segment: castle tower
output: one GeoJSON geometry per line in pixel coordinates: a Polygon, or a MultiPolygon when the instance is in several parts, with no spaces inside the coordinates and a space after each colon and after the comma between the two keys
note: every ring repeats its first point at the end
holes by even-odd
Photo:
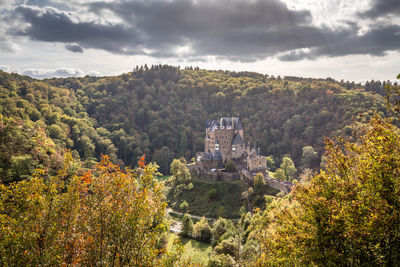
{"type": "Polygon", "coordinates": [[[213,153],[218,150],[221,156],[224,161],[240,157],[244,152],[245,147],[244,142],[243,128],[238,117],[222,117],[217,120],[206,120],[206,133],[204,141],[204,152],[213,153]],[[236,138],[235,146],[232,144],[236,138]]]}

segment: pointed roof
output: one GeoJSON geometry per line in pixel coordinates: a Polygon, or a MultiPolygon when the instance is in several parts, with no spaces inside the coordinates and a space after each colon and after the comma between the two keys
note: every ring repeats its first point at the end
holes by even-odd
{"type": "Polygon", "coordinates": [[[235,117],[232,118],[233,125],[235,130],[243,130],[243,126],[242,125],[240,122],[239,118],[235,117]]]}
{"type": "Polygon", "coordinates": [[[224,127],[228,126],[232,126],[231,119],[228,117],[222,117],[221,120],[221,126],[226,126],[224,127]]]}
{"type": "Polygon", "coordinates": [[[244,145],[244,142],[239,133],[237,133],[233,140],[232,145],[244,145]]]}
{"type": "Polygon", "coordinates": [[[213,120],[210,125],[211,131],[214,131],[214,126],[215,126],[219,127],[220,125],[218,121],[214,120],[213,120]]]}

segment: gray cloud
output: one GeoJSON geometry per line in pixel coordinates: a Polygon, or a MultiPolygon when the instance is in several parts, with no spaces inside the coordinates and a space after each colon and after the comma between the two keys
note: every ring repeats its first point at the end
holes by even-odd
{"type": "Polygon", "coordinates": [[[80,69],[70,68],[47,69],[40,68],[32,68],[28,69],[16,71],[21,74],[29,76],[35,78],[41,79],[55,77],[73,77],[89,75],[97,76],[101,75],[100,73],[96,72],[90,72],[86,73],[80,69]]]}
{"type": "Polygon", "coordinates": [[[349,24],[347,28],[335,29],[313,26],[311,12],[305,11],[291,10],[283,3],[278,0],[264,0],[242,1],[221,0],[217,1],[207,0],[196,1],[192,0],[139,0],[135,1],[122,0],[110,2],[94,2],[81,6],[99,19],[83,20],[73,12],[65,12],[52,7],[41,7],[24,5],[17,7],[14,11],[19,20],[29,25],[19,29],[10,31],[13,35],[26,36],[34,40],[66,43],[65,48],[73,52],[82,52],[84,48],[102,49],[116,54],[145,55],[162,58],[173,57],[198,58],[204,56],[214,56],[235,61],[245,61],[250,62],[271,56],[282,55],[278,58],[284,61],[300,60],[306,58],[311,59],[322,56],[339,56],[351,54],[362,54],[381,55],[390,50],[399,50],[399,27],[395,25],[379,25],[363,35],[357,35],[358,29],[356,24],[349,24]],[[103,22],[111,13],[122,22],[117,23],[103,22]],[[307,47],[308,52],[297,52],[307,47]]]}
{"type": "Polygon", "coordinates": [[[23,5],[15,9],[16,14],[29,24],[29,26],[18,30],[10,30],[15,35],[27,36],[34,40],[50,42],[55,42],[76,43],[82,47],[87,48],[92,48],[101,49],[120,54],[133,54],[137,53],[135,46],[132,47],[132,41],[135,45],[136,37],[136,33],[134,29],[128,26],[122,24],[100,23],[93,21],[78,21],[69,13],[60,11],[51,7],[40,8],[36,7],[23,5]]]}
{"type": "Polygon", "coordinates": [[[373,0],[372,3],[372,8],[367,11],[360,14],[363,17],[375,18],[391,14],[392,15],[400,15],[400,1],[398,0],[373,0]]]}
{"type": "Polygon", "coordinates": [[[84,51],[82,47],[76,44],[67,44],[66,43],[65,48],[68,50],[75,53],[83,53],[83,51],[84,51]]]}
{"type": "Polygon", "coordinates": [[[289,52],[279,57],[280,60],[285,61],[294,61],[304,59],[313,59],[322,56],[329,56],[333,57],[338,56],[342,56],[356,54],[367,54],[377,56],[381,56],[385,55],[386,51],[399,50],[400,46],[400,26],[394,25],[378,25],[377,27],[370,30],[363,35],[359,36],[357,34],[357,29],[355,28],[347,33],[341,38],[336,38],[331,42],[322,46],[313,48],[308,52],[289,52]]]}
{"type": "Polygon", "coordinates": [[[312,59],[313,57],[311,54],[303,51],[291,51],[289,52],[284,54],[278,57],[281,61],[296,61],[304,59],[312,59]]]}
{"type": "MultiPolygon", "coordinates": [[[[275,0],[266,1],[262,0],[256,0],[251,2],[222,0],[218,1],[203,0],[198,2],[184,0],[162,1],[148,1],[95,2],[89,5],[90,10],[101,16],[105,10],[110,11],[131,25],[135,26],[142,33],[142,37],[148,48],[160,51],[172,52],[176,46],[189,46],[192,50],[192,56],[211,55],[242,59],[273,55],[275,53],[286,49],[282,43],[285,39],[291,42],[298,40],[299,45],[306,40],[306,45],[310,45],[309,39],[303,38],[297,35],[291,38],[292,34],[305,29],[302,25],[309,25],[312,17],[308,11],[293,11],[288,9],[286,5],[279,1],[275,0]]],[[[319,30],[309,26],[310,30],[314,33],[319,30]]],[[[296,44],[288,45],[292,47],[296,44]]]]}
{"type": "Polygon", "coordinates": [[[15,52],[17,49],[17,45],[13,43],[4,35],[0,33],[0,51],[9,52],[15,52]]]}

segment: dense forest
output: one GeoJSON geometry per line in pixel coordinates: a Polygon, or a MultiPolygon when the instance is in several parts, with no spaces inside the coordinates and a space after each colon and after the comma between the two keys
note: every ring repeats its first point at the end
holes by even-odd
{"type": "Polygon", "coordinates": [[[104,128],[96,128],[95,122],[87,113],[85,109],[78,100],[73,91],[63,88],[57,88],[46,83],[23,76],[0,72],[0,144],[1,148],[0,157],[0,174],[3,182],[13,181],[31,176],[35,168],[49,169],[50,173],[60,168],[64,152],[68,148],[77,160],[76,164],[86,168],[92,166],[103,153],[109,155],[113,160],[117,160],[116,149],[109,137],[110,133],[104,128]]]}
{"type": "Polygon", "coordinates": [[[319,156],[311,167],[318,168],[323,151],[323,136],[351,136],[355,121],[367,121],[374,111],[385,117],[386,112],[382,90],[384,83],[372,81],[367,83],[365,87],[358,84],[330,79],[314,79],[291,77],[282,78],[248,72],[210,71],[189,68],[182,70],[178,67],[157,65],[150,67],[137,67],[130,73],[112,77],[55,78],[41,81],[15,74],[0,72],[1,114],[1,152],[0,171],[4,181],[18,179],[32,173],[33,169],[42,166],[55,168],[64,149],[68,149],[88,167],[102,154],[107,154],[115,161],[133,167],[141,155],[146,154],[147,160],[158,162],[161,173],[167,173],[172,159],[184,156],[189,161],[197,151],[202,151],[205,120],[225,116],[239,116],[245,130],[246,140],[261,147],[261,154],[271,155],[278,167],[284,155],[292,158],[296,166],[301,166],[302,148],[311,145],[319,156]]]}
{"type": "MultiPolygon", "coordinates": [[[[372,81],[364,85],[328,79],[283,78],[257,74],[202,70],[189,68],[184,70],[170,66],[136,67],[133,72],[116,77],[95,77],[37,80],[24,76],[0,72],[0,220],[0,264],[8,266],[42,265],[195,266],[397,266],[400,262],[400,140],[400,129],[396,126],[400,111],[400,89],[397,85],[372,81]],[[200,241],[211,249],[208,256],[199,261],[171,236],[170,227],[178,221],[167,214],[166,189],[171,186],[175,191],[168,191],[176,196],[205,189],[196,201],[216,202],[218,194],[234,184],[202,185],[189,172],[185,161],[203,147],[204,120],[223,115],[240,116],[248,140],[260,146],[263,154],[271,155],[269,161],[282,168],[293,159],[299,168],[321,169],[302,176],[289,194],[268,192],[262,175],[256,175],[252,185],[242,189],[239,181],[235,188],[241,195],[242,206],[236,220],[197,218],[185,212],[195,209],[195,203],[186,200],[179,204],[182,237],[200,241]],[[164,182],[157,181],[157,165],[149,162],[155,160],[165,174],[169,169],[172,175],[164,182]],[[319,155],[314,161],[304,161],[305,151],[319,155]],[[252,208],[245,208],[252,201],[252,208]]],[[[226,215],[228,210],[215,206],[217,214],[226,215]]]]}
{"type": "Polygon", "coordinates": [[[31,174],[33,169],[39,166],[54,167],[65,149],[70,149],[75,157],[79,157],[88,168],[102,154],[110,155],[113,160],[133,167],[140,156],[146,154],[147,160],[158,162],[161,173],[168,173],[172,159],[184,156],[189,161],[197,151],[202,151],[205,120],[225,116],[239,116],[245,129],[246,140],[261,147],[261,154],[270,155],[278,167],[284,155],[291,157],[297,167],[301,167],[302,147],[312,146],[318,155],[311,167],[318,168],[323,151],[323,136],[351,136],[356,121],[368,121],[372,113],[376,112],[382,116],[386,114],[383,93],[384,83],[372,81],[364,85],[330,79],[315,79],[291,77],[282,78],[248,72],[210,71],[189,68],[182,70],[178,67],[157,65],[150,67],[136,67],[133,72],[113,77],[54,78],[41,81],[24,76],[2,72],[0,77],[2,129],[5,133],[1,137],[2,152],[0,166],[3,179],[15,179],[31,174]],[[38,143],[38,135],[44,136],[41,140],[49,145],[38,143]],[[43,149],[31,150],[42,145],[43,149]]]}
{"type": "MultiPolygon", "coordinates": [[[[283,78],[246,72],[210,71],[189,68],[184,70],[170,66],[135,67],[133,72],[116,77],[94,78],[88,77],[44,80],[47,84],[72,91],[77,100],[91,118],[95,119],[94,127],[101,128],[117,149],[116,153],[120,159],[128,165],[133,165],[143,153],[160,165],[162,172],[167,172],[172,159],[183,156],[189,160],[195,153],[203,149],[204,126],[206,119],[214,119],[220,116],[239,116],[245,129],[246,140],[261,147],[261,154],[272,155],[278,166],[284,155],[290,155],[297,166],[301,165],[302,147],[312,146],[321,157],[323,150],[323,136],[351,135],[354,121],[368,119],[374,111],[384,116],[386,111],[382,93],[382,83],[370,81],[367,88],[353,82],[338,82],[331,79],[307,79],[292,77],[283,78]]],[[[313,167],[318,167],[318,160],[313,167]]]]}

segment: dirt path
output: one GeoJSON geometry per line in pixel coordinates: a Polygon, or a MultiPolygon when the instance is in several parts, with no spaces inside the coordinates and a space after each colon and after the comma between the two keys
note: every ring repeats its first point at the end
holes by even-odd
{"type": "MultiPolygon", "coordinates": [[[[168,215],[170,213],[172,213],[183,216],[184,214],[184,213],[172,210],[173,209],[169,208],[167,210],[168,215]]],[[[187,214],[193,219],[201,220],[204,216],[198,216],[190,214],[187,214]]],[[[219,218],[213,218],[205,217],[206,220],[210,222],[213,222],[217,220],[219,218]]],[[[236,222],[240,220],[238,219],[231,219],[227,218],[225,219],[231,220],[236,222]]]]}

